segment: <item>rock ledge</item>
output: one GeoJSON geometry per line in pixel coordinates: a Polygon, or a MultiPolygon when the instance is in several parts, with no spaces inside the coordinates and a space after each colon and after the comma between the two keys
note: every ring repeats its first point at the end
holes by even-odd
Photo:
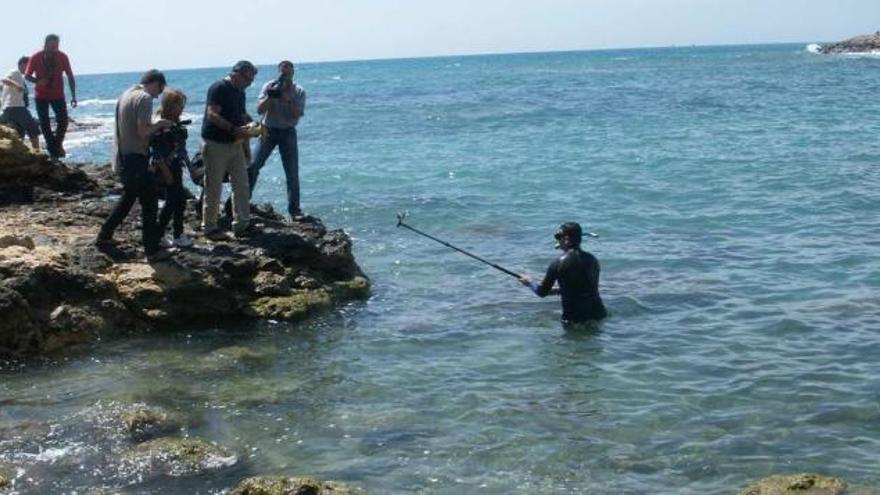
{"type": "Polygon", "coordinates": [[[865,53],[880,53],[880,31],[872,34],[857,36],[844,41],[820,46],[819,52],[825,54],[865,53]]]}
{"type": "MultiPolygon", "coordinates": [[[[313,216],[291,224],[269,207],[252,207],[252,219],[261,231],[246,239],[211,242],[197,234],[194,247],[175,251],[169,260],[148,264],[140,245],[139,209],[137,205],[115,235],[116,244],[100,251],[92,243],[112,204],[110,195],[120,193],[109,166],[86,166],[75,168],[50,162],[46,156],[34,154],[7,128],[0,126],[0,315],[0,356],[19,356],[50,352],[75,343],[92,342],[118,331],[222,322],[232,319],[300,320],[343,301],[368,297],[370,285],[351,254],[351,240],[342,230],[329,230],[313,216]]],[[[194,229],[196,220],[191,208],[187,212],[190,232],[194,229]]]]}

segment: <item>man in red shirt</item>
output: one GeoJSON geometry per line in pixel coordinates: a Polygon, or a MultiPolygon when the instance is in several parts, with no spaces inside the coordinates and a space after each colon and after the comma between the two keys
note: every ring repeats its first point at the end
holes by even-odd
{"type": "Polygon", "coordinates": [[[25,77],[30,81],[35,83],[35,104],[43,136],[46,142],[46,147],[51,157],[55,159],[65,156],[63,142],[68,124],[67,108],[62,74],[66,73],[71,93],[71,107],[76,109],[77,103],[75,89],[75,81],[67,55],[59,50],[59,35],[51,34],[45,37],[44,49],[31,56],[25,71],[25,77]],[[55,115],[56,121],[56,131],[52,131],[49,118],[49,109],[50,105],[55,115]]]}

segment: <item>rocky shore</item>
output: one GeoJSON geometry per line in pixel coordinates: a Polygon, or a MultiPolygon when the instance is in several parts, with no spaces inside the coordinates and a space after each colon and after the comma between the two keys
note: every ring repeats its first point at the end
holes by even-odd
{"type": "Polygon", "coordinates": [[[880,53],[880,31],[873,34],[863,35],[854,37],[844,41],[820,46],[819,52],[825,54],[867,53],[875,52],[880,53]]]}
{"type": "MultiPolygon", "coordinates": [[[[353,258],[350,238],[341,230],[328,230],[318,219],[310,217],[291,223],[267,207],[254,207],[252,216],[260,231],[248,238],[211,242],[196,234],[193,248],[175,250],[170,259],[148,264],[141,247],[138,205],[116,234],[116,245],[100,250],[93,244],[99,226],[108,215],[119,186],[108,166],[73,167],[50,162],[45,156],[32,153],[10,129],[0,126],[0,314],[0,357],[26,356],[56,351],[75,344],[88,343],[124,331],[243,319],[299,320],[341,302],[369,296],[369,282],[353,258]]],[[[190,208],[187,229],[194,232],[196,219],[190,208]]]]}

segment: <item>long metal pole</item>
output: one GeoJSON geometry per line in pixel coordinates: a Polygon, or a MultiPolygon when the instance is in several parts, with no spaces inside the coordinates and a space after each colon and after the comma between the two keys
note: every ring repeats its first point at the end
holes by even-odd
{"type": "Polygon", "coordinates": [[[457,247],[447,242],[419,230],[403,222],[404,214],[398,214],[398,227],[403,227],[452,249],[494,268],[500,271],[516,278],[520,278],[521,275],[482,258],[467,251],[457,247]]]}

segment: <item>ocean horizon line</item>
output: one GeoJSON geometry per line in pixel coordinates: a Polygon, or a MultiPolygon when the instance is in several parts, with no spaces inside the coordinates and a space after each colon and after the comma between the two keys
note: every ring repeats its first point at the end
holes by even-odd
{"type": "MultiPolygon", "coordinates": [[[[777,41],[779,42],[694,44],[653,45],[610,48],[594,48],[524,51],[471,53],[412,56],[322,60],[295,62],[298,67],[314,65],[351,63],[397,61],[460,58],[469,58],[503,56],[578,53],[593,52],[623,52],[645,50],[672,50],[677,49],[750,47],[771,46],[820,44],[828,41],[777,41]]],[[[167,73],[197,70],[228,70],[236,60],[231,60],[229,66],[219,66],[215,65],[195,67],[157,68],[167,73]]],[[[76,76],[98,76],[136,74],[140,74],[151,68],[146,68],[139,70],[128,70],[108,72],[79,72],[76,76]]],[[[254,62],[257,67],[274,66],[276,62],[262,63],[254,62]]]]}

